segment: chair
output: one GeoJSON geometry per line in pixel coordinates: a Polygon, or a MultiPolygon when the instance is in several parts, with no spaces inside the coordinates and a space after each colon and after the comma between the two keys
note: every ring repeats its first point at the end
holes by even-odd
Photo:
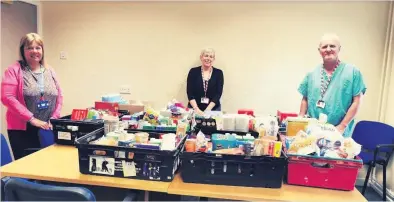
{"type": "MultiPolygon", "coordinates": [[[[11,162],[12,162],[12,158],[10,149],[6,139],[4,135],[2,133],[1,135],[1,166],[5,165],[11,162]]],[[[1,178],[1,200],[4,201],[4,194],[5,196],[4,187],[5,185],[10,178],[8,177],[5,177],[1,178]]]]}
{"type": "Polygon", "coordinates": [[[7,181],[5,188],[5,200],[8,201],[96,201],[94,194],[89,190],[85,188],[79,187],[66,187],[40,184],[22,179],[12,178],[7,181]]]}
{"type": "Polygon", "coordinates": [[[362,189],[362,193],[364,196],[372,169],[377,164],[382,165],[383,169],[383,200],[386,201],[386,168],[389,162],[390,158],[394,151],[394,127],[388,125],[383,123],[371,121],[361,121],[356,124],[354,129],[352,137],[358,144],[362,145],[362,150],[359,156],[363,161],[364,164],[369,165],[367,173],[364,184],[362,189]]]}
{"type": "Polygon", "coordinates": [[[1,166],[5,165],[11,162],[12,162],[12,158],[10,148],[4,135],[2,133],[1,136],[1,166]]]}
{"type": "Polygon", "coordinates": [[[40,148],[28,148],[24,150],[24,156],[30,155],[31,154],[44,148],[54,144],[55,143],[54,139],[54,135],[52,130],[48,130],[40,129],[38,135],[39,133],[40,148]]]}
{"type": "MultiPolygon", "coordinates": [[[[5,200],[8,201],[96,201],[96,198],[93,192],[86,188],[82,187],[76,187],[62,186],[46,184],[40,184],[36,182],[32,182],[24,179],[16,178],[11,178],[6,182],[5,189],[5,200]]],[[[123,200],[123,202],[136,201],[141,194],[135,191],[130,191],[126,192],[126,196],[123,200]]]]}
{"type": "Polygon", "coordinates": [[[55,143],[54,138],[54,134],[52,130],[46,130],[40,129],[39,134],[39,136],[41,148],[44,148],[54,144],[55,143]]]}

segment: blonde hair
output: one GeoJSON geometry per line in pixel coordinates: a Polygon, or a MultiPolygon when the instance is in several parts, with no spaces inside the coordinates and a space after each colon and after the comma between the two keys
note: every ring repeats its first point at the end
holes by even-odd
{"type": "Polygon", "coordinates": [[[21,38],[20,42],[19,53],[20,57],[20,61],[23,62],[24,65],[27,65],[27,61],[24,54],[24,48],[30,45],[34,42],[36,42],[42,49],[42,58],[40,62],[41,65],[45,67],[46,67],[46,64],[44,58],[44,44],[42,39],[38,34],[34,33],[29,33],[27,34],[21,38]]]}
{"type": "Polygon", "coordinates": [[[212,53],[215,58],[215,50],[212,48],[205,48],[201,50],[200,56],[204,55],[206,53],[212,53]]]}

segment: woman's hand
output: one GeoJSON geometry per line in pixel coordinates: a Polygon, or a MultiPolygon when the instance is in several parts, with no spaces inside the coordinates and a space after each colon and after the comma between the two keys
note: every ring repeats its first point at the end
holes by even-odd
{"type": "Polygon", "coordinates": [[[50,128],[50,124],[47,122],[45,122],[35,118],[33,118],[30,122],[33,126],[47,130],[51,129],[50,128]]]}
{"type": "Polygon", "coordinates": [[[195,111],[195,113],[201,116],[205,115],[204,114],[203,110],[202,112],[198,107],[195,111]]]}
{"type": "Polygon", "coordinates": [[[53,127],[49,119],[48,121],[48,125],[50,130],[53,130],[53,127]]]}

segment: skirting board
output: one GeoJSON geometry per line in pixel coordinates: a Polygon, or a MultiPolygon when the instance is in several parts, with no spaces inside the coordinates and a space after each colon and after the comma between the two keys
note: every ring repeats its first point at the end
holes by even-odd
{"type": "MultiPolygon", "coordinates": [[[[374,179],[371,179],[369,184],[379,195],[383,197],[383,185],[382,185],[377,181],[373,178],[374,179]]],[[[387,201],[389,201],[394,202],[394,193],[390,190],[386,188],[387,201]]]]}
{"type": "MultiPolygon", "coordinates": [[[[373,168],[371,174],[370,180],[369,181],[368,186],[375,190],[382,198],[383,196],[383,185],[379,184],[379,183],[376,179],[376,170],[377,169],[373,168]]],[[[387,200],[393,202],[394,202],[394,193],[390,190],[386,188],[387,192],[386,190],[387,200]]],[[[357,178],[356,183],[357,186],[364,186],[365,176],[357,176],[360,178],[357,178]]]]}

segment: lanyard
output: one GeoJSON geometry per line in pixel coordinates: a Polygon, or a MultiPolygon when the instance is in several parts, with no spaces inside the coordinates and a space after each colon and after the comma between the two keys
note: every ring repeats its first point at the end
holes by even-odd
{"type": "Polygon", "coordinates": [[[204,77],[203,71],[203,67],[201,67],[201,72],[203,83],[205,98],[207,94],[208,84],[210,79],[212,75],[212,69],[211,67],[210,73],[208,79],[205,80],[204,77]]]}
{"type": "Polygon", "coordinates": [[[338,61],[335,67],[333,72],[332,72],[331,76],[328,76],[324,70],[324,68],[322,65],[321,72],[321,100],[323,100],[323,98],[328,88],[329,84],[330,84],[336,70],[339,65],[340,65],[340,61],[338,61]],[[327,77],[327,79],[324,78],[327,77]]]}
{"type": "Polygon", "coordinates": [[[43,100],[44,92],[44,70],[42,69],[44,69],[41,65],[40,68],[41,72],[40,81],[39,81],[35,78],[34,74],[31,70],[29,66],[27,67],[30,72],[35,80],[37,81],[41,97],[40,96],[40,100],[43,100]]]}

